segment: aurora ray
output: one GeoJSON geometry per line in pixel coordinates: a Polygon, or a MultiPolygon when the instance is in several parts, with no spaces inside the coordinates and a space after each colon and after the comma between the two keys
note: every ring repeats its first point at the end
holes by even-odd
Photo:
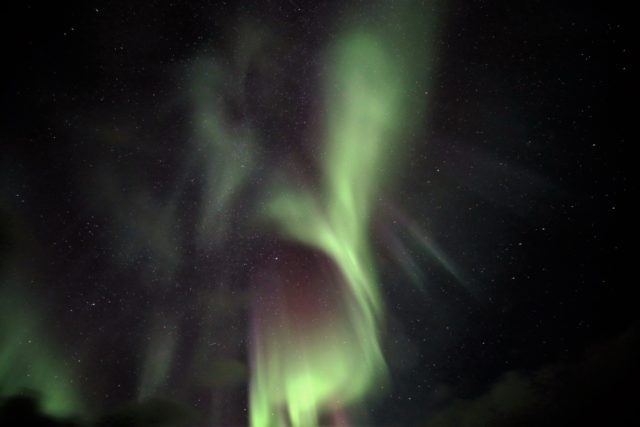
{"type": "MultiPolygon", "coordinates": [[[[354,23],[330,49],[327,59],[330,71],[325,83],[326,126],[320,155],[323,174],[319,191],[294,189],[281,184],[267,204],[266,215],[285,238],[323,254],[307,255],[316,259],[327,257],[337,270],[328,277],[320,278],[312,273],[292,273],[288,266],[257,278],[258,298],[254,308],[253,369],[250,391],[251,425],[255,427],[290,425],[297,427],[316,427],[323,417],[361,401],[372,392],[376,383],[384,381],[386,369],[380,341],[380,327],[384,319],[384,306],[379,288],[370,236],[371,220],[377,203],[393,180],[407,148],[413,126],[424,110],[424,80],[429,69],[425,65],[425,30],[430,24],[422,19],[425,10],[377,10],[385,19],[354,23]],[[320,299],[322,307],[308,307],[309,314],[297,307],[308,303],[305,299],[320,299]],[[277,296],[263,296],[259,287],[265,287],[277,296]],[[260,307],[270,298],[274,302],[272,307],[260,307]]],[[[313,271],[332,270],[330,266],[318,264],[308,267],[313,271]]],[[[286,255],[283,261],[290,265],[296,265],[296,256],[286,255]]]]}

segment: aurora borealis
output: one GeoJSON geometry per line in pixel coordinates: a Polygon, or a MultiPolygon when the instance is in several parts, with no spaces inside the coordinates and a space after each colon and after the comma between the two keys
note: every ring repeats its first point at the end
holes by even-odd
{"type": "MultiPolygon", "coordinates": [[[[428,35],[425,31],[430,23],[414,14],[415,25],[406,31],[414,37],[402,40],[389,28],[402,18],[386,15],[388,27],[371,23],[363,29],[357,25],[338,38],[328,57],[331,70],[328,75],[326,102],[327,129],[321,132],[326,147],[321,148],[323,164],[319,195],[288,188],[278,189],[268,204],[269,215],[286,237],[320,251],[334,262],[338,271],[312,286],[322,288],[337,287],[339,295],[324,301],[324,291],[317,297],[314,290],[306,290],[291,302],[287,295],[283,297],[283,305],[299,305],[307,293],[314,299],[321,299],[323,304],[311,325],[300,327],[302,313],[294,306],[293,310],[273,308],[278,317],[272,320],[268,312],[255,319],[256,338],[251,392],[252,426],[287,425],[281,408],[285,407],[292,426],[315,426],[322,411],[358,402],[372,390],[385,374],[385,363],[379,341],[379,333],[384,311],[369,235],[372,212],[387,180],[395,174],[394,166],[402,156],[413,121],[418,115],[423,94],[410,94],[410,85],[427,77],[414,72],[422,65],[429,47],[419,39],[428,35]]],[[[285,282],[275,287],[309,287],[296,282],[314,280],[308,273],[304,276],[263,278],[257,282],[275,280],[285,282]]],[[[415,11],[393,11],[405,17],[415,11]]],[[[268,295],[255,303],[261,305],[268,295]]]]}
{"type": "Polygon", "coordinates": [[[638,331],[623,263],[625,197],[631,185],[618,160],[629,137],[626,114],[619,101],[630,78],[630,48],[619,15],[587,5],[457,1],[207,1],[142,3],[118,1],[56,5],[28,3],[9,8],[7,19],[22,25],[2,30],[9,78],[4,81],[0,205],[0,425],[99,427],[136,426],[304,427],[618,425],[633,399],[621,391],[634,383],[638,331]]]}

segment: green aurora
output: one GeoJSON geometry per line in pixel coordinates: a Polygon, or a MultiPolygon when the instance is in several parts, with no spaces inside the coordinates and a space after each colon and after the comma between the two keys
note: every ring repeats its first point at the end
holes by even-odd
{"type": "Polygon", "coordinates": [[[7,288],[0,293],[0,362],[0,398],[24,393],[33,394],[40,399],[41,408],[46,413],[54,416],[63,417],[77,416],[83,412],[83,404],[74,382],[68,359],[63,357],[46,333],[44,327],[44,320],[39,317],[37,309],[33,307],[33,298],[26,299],[24,293],[11,292],[7,288]],[[31,303],[25,304],[28,299],[31,303]]]}
{"type": "MultiPolygon", "coordinates": [[[[324,58],[327,70],[322,83],[324,127],[314,153],[321,170],[318,188],[301,189],[274,179],[266,193],[270,195],[257,217],[275,227],[278,236],[324,253],[336,265],[346,286],[340,307],[335,308],[335,318],[298,340],[284,324],[252,350],[252,364],[249,376],[250,423],[252,427],[316,427],[323,416],[363,402],[386,380],[386,369],[380,334],[384,323],[384,309],[370,235],[371,221],[379,201],[401,175],[401,168],[416,130],[424,119],[432,55],[430,43],[436,17],[430,8],[408,3],[397,7],[372,8],[367,18],[342,21],[340,35],[331,42],[324,58]]],[[[222,106],[210,102],[220,86],[237,84],[220,65],[199,61],[194,65],[193,116],[195,140],[192,157],[186,160],[185,170],[202,168],[206,174],[198,225],[198,240],[217,244],[224,240],[234,194],[245,184],[260,155],[254,143],[256,135],[248,128],[231,129],[222,106]]],[[[44,323],[35,308],[22,306],[23,295],[2,293],[0,300],[0,396],[10,396],[30,389],[38,394],[46,414],[66,417],[84,413],[84,406],[70,368],[44,331],[44,323]]],[[[152,322],[152,342],[145,351],[139,381],[138,398],[147,399],[161,391],[174,357],[176,337],[157,333],[158,322],[152,322]]],[[[132,247],[145,246],[165,256],[171,273],[180,260],[180,254],[166,249],[169,224],[173,222],[178,197],[173,195],[166,208],[153,213],[163,221],[137,221],[134,228],[144,241],[132,247]]],[[[185,183],[179,183],[178,194],[185,183]]]]}
{"type": "Polygon", "coordinates": [[[250,393],[252,427],[273,427],[290,424],[294,427],[316,427],[322,415],[359,402],[374,390],[376,384],[384,380],[386,369],[380,341],[380,327],[385,317],[369,234],[372,216],[378,200],[397,175],[417,120],[423,117],[429,68],[426,42],[434,24],[424,17],[426,10],[406,9],[377,11],[384,20],[371,19],[366,22],[354,23],[337,40],[328,53],[329,76],[325,84],[326,127],[320,156],[323,174],[320,194],[281,186],[268,205],[267,215],[285,237],[321,251],[334,261],[348,285],[348,291],[343,296],[346,308],[331,324],[298,338],[287,326],[277,325],[267,331],[269,335],[256,346],[250,393]]]}

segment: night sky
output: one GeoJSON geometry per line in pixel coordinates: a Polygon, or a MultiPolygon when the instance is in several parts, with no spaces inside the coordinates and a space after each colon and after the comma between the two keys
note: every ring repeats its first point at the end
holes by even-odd
{"type": "Polygon", "coordinates": [[[639,338],[632,253],[629,196],[636,184],[626,171],[631,155],[633,109],[630,17],[615,4],[583,2],[505,1],[250,1],[118,2],[26,2],[4,8],[0,178],[0,423],[89,426],[243,426],[259,427],[621,425],[637,401],[639,338]]]}

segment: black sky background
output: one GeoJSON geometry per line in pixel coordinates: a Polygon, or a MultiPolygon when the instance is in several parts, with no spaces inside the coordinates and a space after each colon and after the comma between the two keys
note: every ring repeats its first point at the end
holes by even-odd
{"type": "MultiPolygon", "coordinates": [[[[615,422],[637,394],[622,389],[637,384],[632,354],[637,354],[636,306],[630,244],[633,233],[628,200],[636,185],[625,168],[632,155],[632,51],[628,14],[619,5],[593,2],[490,2],[453,0],[446,3],[439,30],[429,113],[424,126],[426,143],[414,145],[408,173],[393,199],[422,224],[464,275],[464,285],[429,257],[420,257],[427,291],[423,294],[385,263],[382,273],[390,320],[385,336],[392,381],[388,391],[370,409],[369,419],[379,426],[448,425],[529,425],[615,422]],[[550,371],[546,381],[533,380],[550,371]]],[[[197,55],[234,55],[233,41],[245,17],[275,32],[278,41],[267,54],[278,90],[262,90],[260,70],[249,80],[251,101],[237,108],[237,121],[249,121],[260,129],[266,158],[273,159],[294,153],[305,158],[301,137],[313,119],[317,53],[332,38],[337,2],[126,2],[114,1],[40,5],[32,1],[5,7],[3,32],[2,133],[2,247],[5,271],[23,264],[47,280],[32,288],[56,320],[49,327],[71,357],[78,357],[83,371],[95,373],[80,380],[97,414],[111,411],[134,399],[146,313],[153,309],[179,318],[181,339],[171,384],[183,388],[179,372],[197,350],[198,328],[203,325],[191,290],[213,276],[243,282],[243,264],[259,256],[271,244],[259,238],[240,239],[222,252],[199,252],[191,243],[198,187],[190,188],[179,202],[178,245],[189,257],[163,295],[139,285],[146,278],[145,253],[131,265],[116,268],[118,230],[93,200],[102,198],[101,188],[93,188],[92,169],[125,170],[118,185],[130,188],[145,184],[158,199],[169,197],[186,156],[184,141],[191,131],[185,105],[175,96],[190,85],[186,64],[197,55]],[[124,140],[121,151],[109,152],[96,141],[106,134],[124,140]],[[87,302],[108,300],[96,307],[87,302]]],[[[246,389],[210,396],[206,389],[169,397],[205,413],[222,411],[218,419],[227,425],[246,423],[246,389]]],[[[243,308],[225,318],[224,330],[235,330],[223,351],[245,359],[243,308]]],[[[383,240],[377,242],[381,260],[386,256],[383,240]]],[[[241,201],[238,212],[251,208],[241,201]]]]}

